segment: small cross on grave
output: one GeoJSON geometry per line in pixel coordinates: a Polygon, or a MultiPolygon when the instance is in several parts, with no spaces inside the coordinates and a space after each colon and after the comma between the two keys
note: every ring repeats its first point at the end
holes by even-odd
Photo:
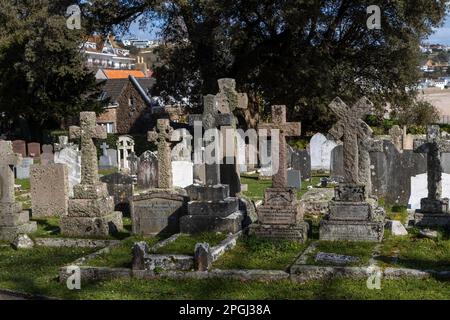
{"type": "MultiPolygon", "coordinates": [[[[434,203],[440,203],[442,199],[442,166],[441,153],[450,153],[450,140],[442,140],[439,125],[428,126],[427,136],[426,140],[414,140],[414,151],[418,153],[427,153],[427,166],[428,188],[428,198],[421,200],[425,200],[425,206],[428,201],[431,206],[434,203]]],[[[445,209],[432,208],[434,212],[448,211],[448,202],[445,209]]],[[[427,208],[423,208],[424,201],[421,204],[421,209],[427,211],[427,208]]]]}
{"type": "Polygon", "coordinates": [[[248,97],[246,93],[238,93],[236,90],[236,80],[229,78],[218,79],[219,93],[215,97],[215,101],[217,105],[217,109],[222,113],[232,113],[238,109],[247,109],[248,105],[248,97]]]}
{"type": "MultiPolygon", "coordinates": [[[[301,123],[295,122],[286,122],[286,106],[282,105],[272,106],[272,123],[261,124],[258,128],[262,136],[267,132],[267,136],[273,136],[273,130],[279,130],[279,169],[272,179],[273,188],[286,188],[288,184],[287,181],[287,158],[286,160],[287,148],[286,137],[300,136],[301,132],[301,123]],[[260,130],[267,130],[265,132],[260,130]]],[[[276,143],[273,140],[272,143],[276,143]]]]}
{"type": "Polygon", "coordinates": [[[107,134],[105,128],[96,124],[96,116],[95,112],[80,112],[80,127],[72,126],[69,128],[70,138],[75,139],[80,138],[81,142],[81,160],[82,164],[81,171],[81,185],[94,185],[98,183],[98,169],[97,150],[95,145],[93,139],[107,139],[107,134]]]}
{"type": "Polygon", "coordinates": [[[148,132],[148,141],[156,143],[158,150],[157,159],[158,157],[158,188],[165,189],[169,189],[173,187],[172,171],[171,156],[171,143],[180,141],[177,137],[173,137],[173,129],[170,125],[170,121],[167,119],[158,119],[156,127],[154,131],[148,132]]]}
{"type": "Polygon", "coordinates": [[[351,184],[360,184],[360,166],[359,162],[361,154],[360,152],[361,142],[368,138],[367,125],[363,120],[363,119],[369,112],[373,105],[369,100],[364,97],[350,108],[340,98],[336,98],[329,106],[332,111],[338,119],[337,123],[333,127],[329,133],[334,139],[343,141],[344,176],[344,182],[351,184]]]}
{"type": "Polygon", "coordinates": [[[0,203],[15,203],[14,190],[14,174],[13,167],[19,165],[22,161],[22,156],[13,152],[12,143],[9,141],[0,141],[0,183],[1,181],[0,190],[0,203]]]}
{"type": "Polygon", "coordinates": [[[107,150],[109,149],[109,145],[105,142],[103,142],[100,147],[102,149],[103,155],[104,157],[108,157],[108,155],[107,150]]]}

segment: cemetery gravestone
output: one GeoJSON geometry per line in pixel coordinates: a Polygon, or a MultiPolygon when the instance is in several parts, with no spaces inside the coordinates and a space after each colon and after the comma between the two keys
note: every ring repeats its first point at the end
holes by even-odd
{"type": "Polygon", "coordinates": [[[119,171],[126,173],[129,173],[130,169],[129,162],[128,158],[131,153],[134,153],[134,141],[131,136],[121,136],[118,138],[117,145],[117,153],[118,157],[117,159],[119,171]]]}
{"type": "Polygon", "coordinates": [[[130,214],[130,199],[133,195],[133,186],[134,180],[131,176],[120,173],[113,173],[113,174],[102,176],[100,179],[101,182],[106,183],[109,195],[113,197],[114,201],[114,207],[116,211],[120,211],[124,214],[130,214]]]}
{"type": "Polygon", "coordinates": [[[185,188],[193,184],[194,183],[193,178],[193,163],[190,161],[172,161],[173,184],[174,187],[185,188]]]}
{"type": "Polygon", "coordinates": [[[32,143],[28,143],[28,156],[34,158],[39,158],[41,154],[41,145],[38,143],[34,143],[34,142],[32,143]]]}
{"type": "Polygon", "coordinates": [[[154,153],[150,151],[145,151],[140,157],[137,175],[137,184],[138,188],[143,189],[156,188],[158,185],[158,164],[157,157],[154,153]]]}
{"type": "Polygon", "coordinates": [[[52,145],[43,145],[42,148],[43,153],[41,155],[41,165],[47,165],[54,164],[54,160],[53,147],[52,145]]]}
{"type": "Polygon", "coordinates": [[[296,190],[288,187],[287,164],[286,158],[287,152],[287,148],[286,137],[293,136],[299,136],[301,133],[301,127],[300,123],[290,123],[286,122],[286,106],[272,106],[272,123],[260,125],[258,129],[267,130],[267,135],[273,136],[273,130],[279,130],[279,169],[272,178],[272,188],[265,189],[264,203],[257,208],[258,219],[258,223],[250,225],[250,233],[264,238],[275,239],[287,239],[297,241],[302,243],[306,241],[309,227],[307,223],[303,220],[303,209],[300,203],[297,199],[296,190]]]}
{"type": "Polygon", "coordinates": [[[339,179],[344,176],[344,172],[343,153],[343,145],[339,145],[331,151],[331,162],[330,175],[332,179],[339,179]]]}
{"type": "Polygon", "coordinates": [[[291,148],[290,156],[291,158],[291,168],[295,170],[299,170],[304,180],[308,180],[311,179],[311,158],[309,153],[308,150],[301,150],[293,148],[291,148]]]}
{"type": "Polygon", "coordinates": [[[32,166],[34,162],[33,158],[23,158],[23,159],[20,165],[17,165],[15,168],[16,174],[16,178],[19,179],[28,179],[30,176],[30,170],[31,164],[32,166]]]}
{"type": "Polygon", "coordinates": [[[441,136],[440,127],[436,125],[428,127],[427,140],[414,140],[414,152],[427,154],[427,177],[428,197],[421,199],[420,210],[417,209],[414,217],[416,225],[427,227],[450,226],[450,217],[449,198],[442,198],[442,169],[441,154],[445,152],[450,152],[450,140],[444,140],[441,136]]]}
{"type": "Polygon", "coordinates": [[[370,167],[369,150],[377,150],[381,146],[380,141],[372,140],[370,127],[362,120],[367,114],[372,106],[371,102],[364,98],[358,102],[350,109],[341,99],[337,98],[330,104],[331,111],[337,116],[338,121],[329,133],[337,140],[341,139],[343,143],[344,175],[344,182],[335,188],[335,196],[329,205],[329,214],[320,222],[320,240],[331,241],[345,240],[350,241],[368,241],[379,242],[383,239],[384,227],[384,213],[381,208],[377,208],[372,199],[369,203],[368,198],[371,192],[366,190],[370,184],[370,173],[367,177],[367,171],[370,167]]]}
{"type": "Polygon", "coordinates": [[[329,171],[331,163],[331,152],[337,145],[335,141],[329,140],[321,133],[318,133],[312,137],[310,142],[311,164],[311,169],[319,171],[329,171]]]}
{"type": "Polygon", "coordinates": [[[100,145],[102,151],[102,155],[100,158],[99,164],[99,168],[104,169],[109,169],[113,167],[112,163],[112,159],[109,155],[108,152],[109,144],[108,146],[105,142],[100,145]]]}
{"type": "MultiPolygon", "coordinates": [[[[132,197],[131,209],[131,213],[133,224],[133,233],[140,235],[157,235],[178,233],[180,229],[179,222],[180,216],[186,212],[187,195],[185,190],[173,188],[171,157],[171,143],[176,142],[178,138],[172,135],[173,130],[168,119],[159,119],[156,127],[154,131],[148,133],[148,141],[156,143],[158,149],[157,158],[158,159],[157,188],[148,190],[144,193],[132,197]]],[[[150,160],[153,153],[147,153],[146,157],[150,160]]]]}
{"type": "Polygon", "coordinates": [[[69,192],[69,196],[72,197],[74,193],[74,187],[81,182],[81,158],[80,153],[77,147],[73,145],[65,145],[64,149],[61,149],[54,154],[54,164],[63,164],[67,165],[68,171],[69,192]]]}
{"type": "Polygon", "coordinates": [[[60,225],[62,234],[70,236],[106,236],[123,229],[122,214],[119,212],[114,212],[114,199],[109,196],[106,184],[100,182],[98,176],[98,166],[97,149],[92,139],[106,139],[106,132],[105,128],[96,125],[96,114],[93,112],[80,112],[80,127],[73,126],[69,128],[71,139],[80,138],[81,142],[81,183],[74,187],[74,198],[69,200],[68,215],[61,218],[60,225]]]}
{"type": "Polygon", "coordinates": [[[27,211],[22,211],[22,204],[15,201],[14,190],[14,177],[13,166],[19,165],[22,160],[22,156],[20,154],[14,153],[11,141],[0,141],[0,240],[7,241],[13,241],[17,235],[31,233],[37,230],[36,222],[29,222],[29,215],[27,211]]]}
{"type": "MultiPolygon", "coordinates": [[[[221,159],[217,159],[217,153],[216,158],[209,161],[205,164],[205,184],[199,185],[193,185],[187,188],[191,200],[188,204],[188,215],[182,217],[180,223],[181,232],[186,233],[199,233],[207,231],[222,232],[231,232],[235,233],[241,229],[244,218],[242,212],[239,211],[239,202],[237,198],[230,196],[230,186],[221,183],[221,159]]],[[[224,105],[220,103],[217,103],[216,96],[212,95],[204,96],[204,110],[203,115],[191,115],[189,119],[191,124],[197,125],[201,122],[206,130],[211,130],[218,129],[225,126],[232,126],[235,120],[230,110],[234,108],[227,104],[225,109],[221,110],[224,105]]],[[[216,140],[209,140],[205,138],[205,145],[217,144],[216,140]]],[[[235,165],[233,171],[237,172],[235,165]]]]}
{"type": "Polygon", "coordinates": [[[299,190],[301,189],[301,173],[299,170],[289,169],[288,170],[287,175],[287,179],[288,183],[287,186],[294,189],[299,190]]]}
{"type": "Polygon", "coordinates": [[[66,165],[62,164],[50,164],[48,165],[33,165],[31,168],[30,182],[31,188],[31,192],[32,214],[33,218],[54,217],[59,217],[67,215],[68,209],[69,190],[68,175],[68,169],[66,165]]]}
{"type": "Polygon", "coordinates": [[[22,140],[15,140],[13,141],[12,142],[12,146],[14,153],[19,154],[23,157],[26,157],[27,155],[26,146],[26,142],[22,140]]]}

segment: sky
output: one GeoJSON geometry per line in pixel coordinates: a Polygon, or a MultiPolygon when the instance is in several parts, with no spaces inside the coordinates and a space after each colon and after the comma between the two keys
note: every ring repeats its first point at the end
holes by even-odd
{"type": "MultiPolygon", "coordinates": [[[[441,44],[450,46],[450,15],[448,15],[444,26],[436,30],[434,34],[430,36],[427,42],[432,43],[441,44]]],[[[126,34],[125,37],[135,37],[139,39],[146,40],[152,40],[157,38],[156,32],[154,29],[153,31],[149,29],[145,30],[140,30],[138,23],[133,23],[133,25],[131,26],[129,34],[126,34]]]]}

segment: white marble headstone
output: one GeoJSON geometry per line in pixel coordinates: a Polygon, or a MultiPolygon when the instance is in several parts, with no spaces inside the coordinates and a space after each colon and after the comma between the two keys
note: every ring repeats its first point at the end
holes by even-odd
{"type": "Polygon", "coordinates": [[[184,188],[189,186],[193,184],[193,163],[189,161],[172,161],[172,166],[173,186],[175,187],[179,187],[184,188]]]}
{"type": "Polygon", "coordinates": [[[329,172],[331,164],[331,153],[333,149],[337,146],[337,143],[331,140],[328,140],[322,133],[316,133],[312,138],[310,142],[311,166],[311,170],[325,170],[329,172]]]}
{"type": "MultiPolygon", "coordinates": [[[[420,202],[422,198],[426,198],[428,196],[427,177],[427,173],[426,173],[411,177],[411,194],[408,203],[408,208],[415,210],[420,209],[420,202]]],[[[450,174],[442,173],[442,198],[450,198],[450,174]]]]}

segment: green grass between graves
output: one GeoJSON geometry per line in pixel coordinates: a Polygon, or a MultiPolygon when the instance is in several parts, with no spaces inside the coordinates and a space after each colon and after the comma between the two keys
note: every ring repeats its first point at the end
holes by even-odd
{"type": "Polygon", "coordinates": [[[217,269],[250,269],[273,270],[285,270],[293,264],[297,258],[303,251],[307,245],[288,241],[276,240],[269,240],[259,239],[254,236],[248,236],[238,240],[236,247],[229,251],[228,251],[215,262],[213,267],[217,269]]]}
{"type": "Polygon", "coordinates": [[[417,233],[417,230],[409,230],[410,234],[406,236],[399,236],[395,237],[391,235],[387,234],[383,241],[379,266],[389,267],[388,266],[400,268],[409,268],[425,270],[427,269],[440,270],[450,270],[450,243],[449,234],[446,235],[441,232],[439,238],[435,240],[420,237],[417,233]],[[396,260],[392,261],[393,256],[397,256],[396,260]]]}
{"type": "Polygon", "coordinates": [[[183,234],[177,238],[174,242],[169,243],[168,245],[157,250],[156,253],[167,254],[175,254],[194,255],[195,245],[198,243],[209,243],[210,247],[215,246],[219,244],[226,239],[227,235],[222,233],[207,232],[197,235],[187,235],[183,234]]]}
{"type": "Polygon", "coordinates": [[[342,255],[355,256],[360,258],[359,261],[348,264],[347,266],[368,266],[373,251],[377,243],[363,242],[358,242],[338,241],[332,242],[318,241],[316,249],[308,258],[307,263],[311,265],[327,265],[326,263],[320,262],[315,262],[315,257],[318,252],[333,253],[342,255]]]}
{"type": "Polygon", "coordinates": [[[305,284],[297,284],[287,281],[267,282],[244,282],[225,279],[205,280],[128,280],[118,279],[100,282],[87,285],[83,284],[80,291],[69,291],[65,285],[58,282],[57,277],[59,268],[72,262],[78,258],[92,252],[91,250],[67,248],[52,249],[46,248],[36,248],[32,250],[16,251],[9,248],[0,248],[0,288],[67,299],[150,299],[154,300],[165,299],[284,299],[450,299],[450,282],[433,279],[410,279],[391,281],[382,280],[381,290],[367,290],[366,280],[339,279],[310,282],[305,284]]]}

